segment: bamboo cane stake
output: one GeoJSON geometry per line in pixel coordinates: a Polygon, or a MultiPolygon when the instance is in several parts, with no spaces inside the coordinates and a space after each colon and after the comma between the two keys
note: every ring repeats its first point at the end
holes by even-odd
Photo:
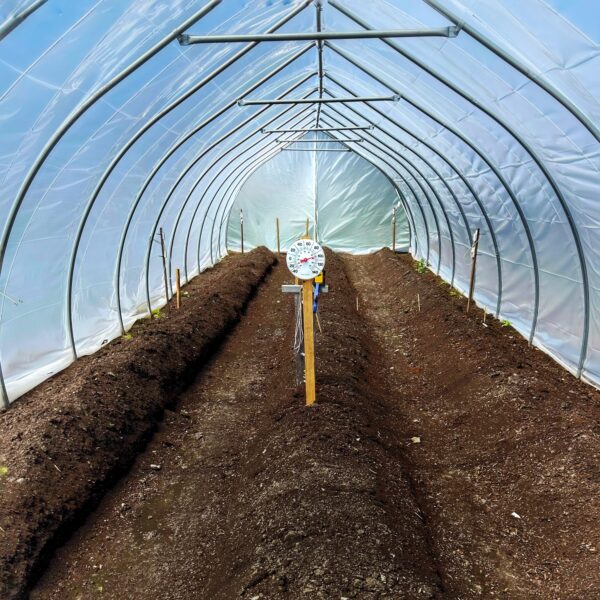
{"type": "Polygon", "coordinates": [[[281,253],[280,248],[280,223],[279,218],[276,218],[276,222],[277,242],[277,253],[279,257],[281,253]]]}
{"type": "Polygon", "coordinates": [[[176,308],[179,310],[181,307],[181,285],[180,270],[178,267],[176,270],[176,308]]]}
{"type": "Polygon", "coordinates": [[[161,227],[159,231],[160,240],[161,248],[161,253],[163,272],[164,285],[165,291],[166,302],[168,305],[169,299],[169,295],[168,282],[166,262],[166,248],[163,228],[161,227]]]}

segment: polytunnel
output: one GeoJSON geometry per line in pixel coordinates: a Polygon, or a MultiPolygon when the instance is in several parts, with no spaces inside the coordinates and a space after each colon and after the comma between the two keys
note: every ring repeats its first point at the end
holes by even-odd
{"type": "Polygon", "coordinates": [[[369,252],[389,244],[389,219],[397,208],[399,245],[464,294],[468,289],[472,238],[481,231],[475,301],[499,319],[509,320],[520,333],[578,377],[600,384],[600,245],[597,238],[600,115],[598,7],[594,3],[557,0],[374,0],[147,0],[132,2],[45,0],[7,0],[0,5],[1,233],[0,242],[0,376],[4,406],[81,356],[92,353],[165,302],[158,235],[165,239],[170,292],[178,265],[186,282],[238,247],[240,210],[246,219],[246,244],[274,246],[274,220],[281,217],[285,250],[309,218],[317,241],[343,252],[369,252]]]}

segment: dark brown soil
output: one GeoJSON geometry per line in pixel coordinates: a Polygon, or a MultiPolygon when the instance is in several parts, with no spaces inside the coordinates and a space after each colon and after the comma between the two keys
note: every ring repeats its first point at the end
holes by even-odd
{"type": "MultiPolygon", "coordinates": [[[[57,451],[47,442],[39,473],[44,484],[34,506],[51,505],[55,516],[62,505],[74,515],[85,505],[65,497],[54,499],[49,482],[78,481],[82,490],[94,490],[107,456],[113,458],[126,446],[128,461],[136,444],[120,429],[132,421],[143,439],[166,403],[165,419],[128,474],[104,498],[82,527],[60,548],[31,595],[32,600],[85,600],[100,597],[120,600],[435,599],[600,600],[600,393],[576,380],[544,354],[528,347],[519,334],[488,317],[484,326],[480,310],[466,316],[464,301],[430,273],[419,274],[410,259],[386,251],[367,257],[328,257],[330,295],[322,297],[319,312],[323,333],[317,334],[318,405],[306,409],[302,390],[295,388],[292,344],[293,298],[280,292],[289,275],[282,263],[267,278],[209,364],[186,365],[185,383],[193,369],[197,380],[184,392],[171,383],[150,386],[146,378],[133,386],[127,378],[111,388],[115,398],[125,392],[134,396],[131,418],[121,402],[99,424],[107,430],[72,434],[71,415],[51,413],[54,403],[27,414],[33,397],[22,403],[23,416],[12,416],[14,423],[28,423],[63,436],[57,451]],[[89,451],[70,457],[71,438],[79,445],[88,439],[89,451]],[[164,399],[142,402],[149,390],[164,399]]],[[[146,324],[133,340],[114,345],[88,361],[115,360],[123,346],[137,341],[136,369],[155,369],[177,347],[165,347],[154,332],[161,323],[146,324]]],[[[185,344],[200,340],[221,301],[212,302],[199,329],[187,329],[199,312],[188,298],[178,329],[190,333],[185,344]]],[[[113,368],[89,369],[101,391],[111,384],[113,368]]],[[[13,437],[11,460],[23,460],[33,442],[13,437]]],[[[69,390],[70,371],[50,383],[69,390]]],[[[0,431],[9,415],[21,415],[19,403],[0,419],[0,431]]],[[[27,532],[45,531],[41,517],[27,532]]],[[[28,509],[23,503],[16,523],[23,522],[28,509]]],[[[10,470],[10,490],[20,485],[10,470]]],[[[85,410],[98,410],[96,396],[85,410]]]]}
{"type": "Polygon", "coordinates": [[[6,600],[21,596],[25,585],[43,562],[47,552],[74,523],[130,465],[169,404],[240,316],[244,307],[274,262],[274,256],[264,248],[246,255],[229,258],[185,286],[184,311],[163,310],[162,319],[137,323],[131,332],[133,339],[119,339],[91,357],[83,358],[18,401],[0,417],[0,597],[6,600]]]}
{"type": "Polygon", "coordinates": [[[381,375],[372,369],[380,362],[355,309],[355,298],[339,258],[328,254],[330,294],[321,300],[322,335],[317,336],[318,404],[309,409],[304,406],[303,392],[295,389],[292,354],[293,300],[281,293],[281,284],[291,279],[285,265],[278,266],[249,307],[246,315],[193,387],[185,394],[128,477],[109,495],[89,521],[58,555],[31,598],[67,600],[94,597],[101,589],[104,598],[167,599],[300,598],[423,599],[440,597],[439,581],[422,515],[403,470],[388,394],[376,384],[381,375]]]}
{"type": "Polygon", "coordinates": [[[519,334],[488,317],[485,328],[481,310],[466,316],[466,301],[430,273],[418,274],[411,259],[383,251],[369,257],[347,258],[346,263],[360,295],[360,309],[371,326],[377,343],[384,349],[390,380],[397,393],[406,428],[397,432],[405,443],[411,473],[420,492],[447,598],[531,600],[594,600],[600,598],[600,393],[575,379],[541,351],[531,349],[519,334]],[[418,311],[417,292],[422,303],[418,311]]]}

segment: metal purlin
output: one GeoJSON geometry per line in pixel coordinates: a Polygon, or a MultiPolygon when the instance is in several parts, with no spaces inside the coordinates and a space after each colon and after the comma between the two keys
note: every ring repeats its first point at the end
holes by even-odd
{"type": "MultiPolygon", "coordinates": [[[[265,127],[271,124],[276,120],[291,110],[293,106],[289,107],[252,132],[242,139],[236,142],[235,146],[228,149],[213,160],[196,181],[187,195],[178,212],[170,241],[168,255],[168,281],[172,283],[172,268],[171,259],[177,231],[180,220],[192,194],[200,183],[216,164],[226,156],[258,133],[265,127]]],[[[156,229],[169,201],[182,179],[182,175],[171,188],[158,214],[150,239],[153,239],[156,233],[156,229]]],[[[262,113],[266,112],[270,107],[266,107],[239,126],[227,133],[218,143],[222,142],[262,113]]],[[[285,96],[297,88],[316,75],[316,71],[309,74],[299,82],[285,92],[285,96]]],[[[185,175],[193,168],[206,153],[203,151],[201,155],[190,163],[189,168],[184,169],[185,175]]],[[[312,94],[316,92],[318,88],[313,88],[302,97],[307,98],[312,94]]],[[[304,113],[311,108],[308,107],[295,114],[299,115],[304,113]]],[[[151,243],[148,250],[150,252],[151,243]]],[[[187,278],[187,268],[185,271],[187,278]]],[[[210,149],[214,148],[213,144],[210,149]]]]}
{"type": "MultiPolygon", "coordinates": [[[[426,147],[455,173],[468,190],[477,204],[486,223],[492,241],[496,261],[498,282],[498,288],[496,312],[496,316],[500,314],[503,286],[502,267],[498,243],[495,231],[488,213],[483,203],[469,181],[457,167],[444,155],[434,146],[419,137],[403,126],[393,118],[382,112],[377,111],[379,115],[406,133],[418,142],[426,147]]],[[[376,130],[381,132],[403,146],[405,145],[402,140],[385,129],[377,125],[355,109],[351,107],[345,107],[361,118],[369,122],[376,126],[376,130]]],[[[331,107],[329,108],[341,114],[337,109],[331,107]]],[[[379,143],[384,144],[379,138],[375,138],[379,143]]],[[[385,146],[392,149],[389,145],[385,146]]]]}
{"type": "MultiPolygon", "coordinates": [[[[119,245],[115,273],[115,290],[117,302],[118,314],[122,331],[125,332],[122,312],[120,288],[121,265],[124,247],[128,231],[138,206],[146,190],[156,175],[171,156],[189,139],[199,131],[206,124],[205,120],[201,125],[196,127],[178,140],[153,168],[137,195],[135,200],[129,212],[119,245]]],[[[250,87],[243,95],[249,94],[302,56],[312,46],[307,46],[294,54],[275,69],[250,87]]],[[[210,118],[212,121],[225,112],[224,110],[217,113],[210,118]]],[[[227,109],[236,106],[236,102],[228,104],[227,109]]]]}
{"type": "MultiPolygon", "coordinates": [[[[176,108],[199,91],[256,47],[259,43],[251,43],[240,50],[190,88],[179,97],[148,120],[127,142],[117,153],[99,179],[83,211],[77,230],[68,268],[66,300],[67,319],[66,319],[69,337],[74,359],[78,358],[74,333],[74,328],[72,314],[74,274],[80,243],[91,212],[105,184],[122,159],[142,136],[176,108]]],[[[300,13],[311,4],[312,0],[306,0],[269,29],[266,33],[273,33],[279,29],[300,13]]],[[[203,122],[202,127],[207,125],[231,107],[225,106],[214,115],[214,119],[203,122]]]]}
{"type": "MultiPolygon", "coordinates": [[[[183,213],[192,195],[200,183],[222,159],[259,133],[265,127],[278,120],[295,107],[291,106],[289,108],[281,110],[278,114],[260,126],[223,153],[219,154],[202,173],[192,186],[179,210],[171,236],[171,241],[168,254],[169,275],[168,280],[170,284],[172,280],[171,269],[174,242],[179,224],[183,213]]],[[[145,274],[147,301],[150,310],[150,292],[149,279],[151,242],[147,248],[145,274]]],[[[179,180],[172,188],[154,223],[150,241],[154,237],[166,205],[174,189],[178,186],[179,180]]],[[[299,118],[311,108],[307,107],[297,112],[283,123],[283,126],[299,118]]],[[[230,161],[211,180],[204,193],[206,192],[216,178],[228,167],[233,163],[239,154],[230,161]]],[[[187,243],[189,238],[186,238],[186,248],[184,266],[185,280],[189,280],[189,274],[187,260],[187,243]]],[[[312,72],[302,83],[295,85],[297,87],[316,74],[312,72]]],[[[316,92],[316,88],[309,91],[305,96],[305,98],[316,92]]],[[[301,120],[302,124],[308,117],[304,117],[301,120]]],[[[191,218],[193,221],[198,207],[191,218]]],[[[269,139],[273,139],[273,134],[269,134],[269,139]]],[[[252,147],[239,152],[243,153],[252,147]]],[[[267,107],[264,111],[273,107],[267,107]]],[[[292,91],[288,90],[286,94],[292,91]]]]}
{"type": "MultiPolygon", "coordinates": [[[[437,192],[420,170],[416,167],[414,163],[410,161],[405,157],[396,154],[397,158],[396,162],[404,168],[409,174],[410,172],[420,188],[426,196],[434,217],[438,233],[438,259],[437,274],[439,275],[442,263],[442,234],[434,207],[430,197],[426,192],[424,186],[420,183],[419,176],[426,183],[431,190],[440,207],[442,213],[446,222],[450,237],[452,252],[452,283],[454,280],[456,261],[456,255],[453,231],[445,208],[437,192]],[[419,177],[414,176],[404,162],[407,162],[411,168],[415,170],[419,177]]],[[[330,91],[326,90],[327,93],[331,95],[330,91]]]]}
{"type": "MultiPolygon", "coordinates": [[[[186,167],[181,173],[176,181],[171,187],[157,214],[152,231],[149,238],[145,258],[145,277],[147,308],[151,312],[151,305],[149,275],[149,269],[152,246],[160,220],[167,206],[180,184],[188,174],[209,152],[222,143],[232,135],[268,111],[272,107],[267,106],[256,113],[251,117],[230,130],[220,138],[201,151],[186,167]]],[[[261,125],[225,152],[216,157],[203,172],[196,185],[211,171],[212,167],[236,148],[261,131],[263,127],[272,123],[280,117],[290,111],[293,107],[281,111],[266,123],[261,125]]],[[[284,97],[314,77],[315,73],[310,73],[280,95],[284,97]]],[[[171,257],[175,233],[171,237],[168,264],[168,281],[171,282],[171,257]]],[[[182,206],[177,219],[177,225],[189,199],[189,195],[182,206]]],[[[308,96],[317,90],[313,89],[305,95],[308,96]]]]}
{"type": "MultiPolygon", "coordinates": [[[[381,41],[397,52],[406,59],[485,114],[504,129],[526,152],[533,160],[549,182],[563,210],[576,246],[582,279],[584,310],[584,325],[582,333],[582,343],[577,375],[581,377],[588,349],[590,329],[590,287],[587,262],[577,225],[566,200],[555,179],[535,150],[526,142],[520,134],[500,117],[487,108],[467,92],[463,90],[442,74],[437,72],[415,56],[390,40],[382,39],[381,41]]],[[[374,29],[346,8],[338,4],[336,0],[329,0],[329,4],[360,26],[368,30],[374,29]]],[[[518,69],[509,55],[489,46],[490,50],[509,64],[518,69]]],[[[469,34],[474,36],[477,32],[470,28],[469,34]]],[[[486,45],[484,38],[477,40],[486,45]]],[[[552,96],[553,92],[546,90],[552,96]]],[[[328,47],[333,48],[329,42],[328,47]]]]}
{"type": "MultiPolygon", "coordinates": [[[[52,151],[64,136],[79,119],[83,115],[113,88],[143,65],[186,30],[210,12],[223,1],[221,0],[211,0],[173,31],[144,53],[126,68],[113,77],[85,100],[69,114],[45,145],[34,161],[23,181],[7,216],[0,240],[0,277],[3,269],[7,245],[18,214],[27,193],[42,166],[52,151]]],[[[9,404],[3,371],[0,359],[0,384],[3,405],[6,409],[9,404]]]]}

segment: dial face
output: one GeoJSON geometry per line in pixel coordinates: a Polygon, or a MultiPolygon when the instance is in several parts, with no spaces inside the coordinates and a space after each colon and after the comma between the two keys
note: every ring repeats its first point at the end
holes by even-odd
{"type": "Polygon", "coordinates": [[[302,239],[294,243],[290,248],[287,254],[287,265],[292,274],[299,279],[304,280],[309,280],[314,278],[320,274],[323,270],[325,265],[325,255],[321,246],[316,242],[310,239],[302,239]]]}

